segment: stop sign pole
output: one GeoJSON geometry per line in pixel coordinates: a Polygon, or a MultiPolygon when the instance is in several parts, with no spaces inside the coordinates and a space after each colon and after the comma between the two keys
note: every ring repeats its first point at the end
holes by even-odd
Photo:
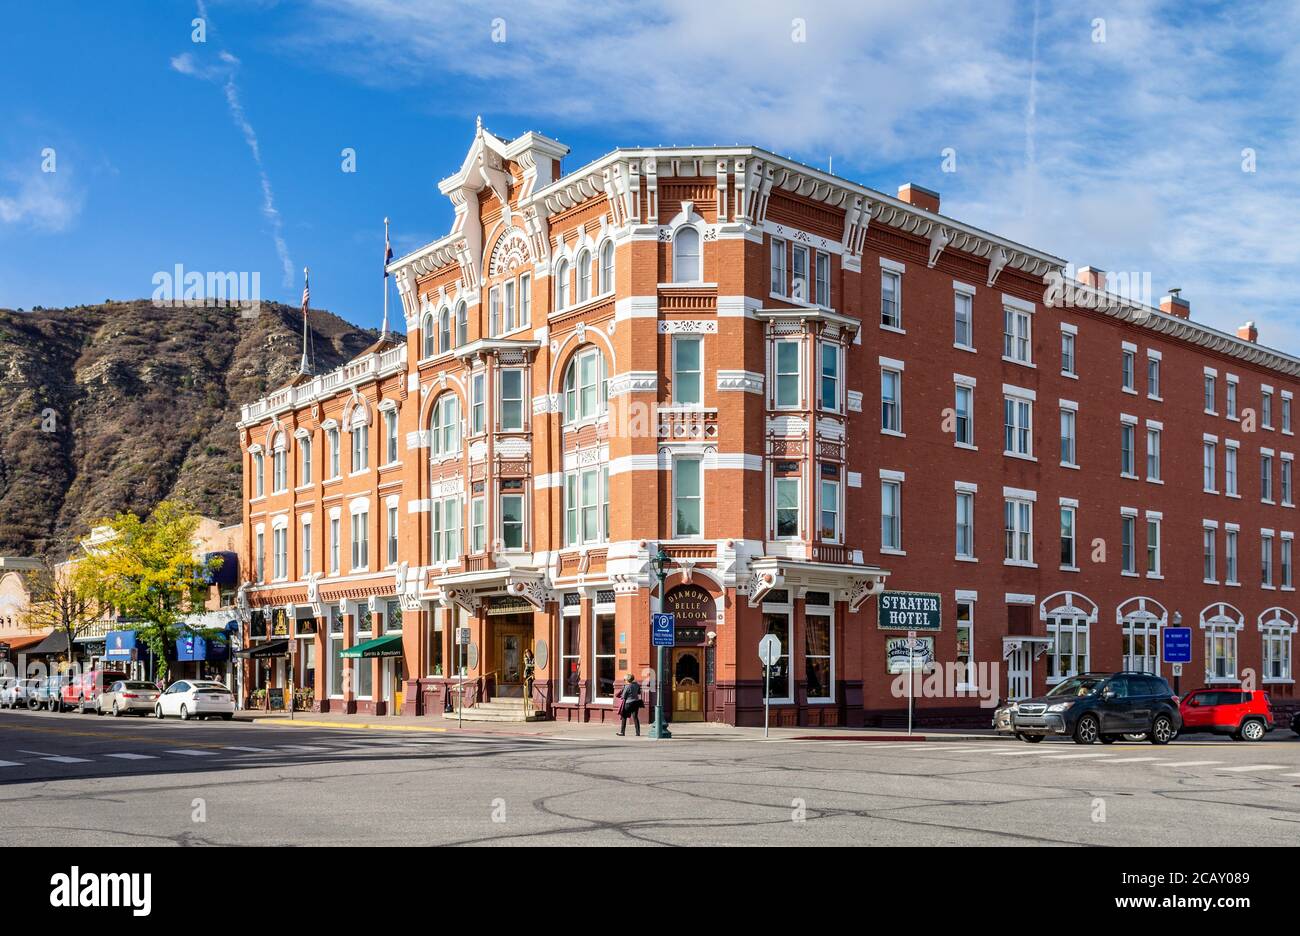
{"type": "Polygon", "coordinates": [[[778,637],[773,634],[767,634],[760,640],[758,648],[760,661],[764,664],[765,681],[764,702],[764,738],[769,738],[770,710],[770,683],[771,667],[780,659],[781,651],[781,645],[778,637]]]}

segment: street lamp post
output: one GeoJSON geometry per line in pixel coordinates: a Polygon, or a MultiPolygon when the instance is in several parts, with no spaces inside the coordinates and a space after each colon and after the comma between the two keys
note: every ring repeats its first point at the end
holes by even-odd
{"type": "MultiPolygon", "coordinates": [[[[670,739],[672,736],[664,721],[663,698],[663,677],[665,662],[664,646],[658,646],[655,679],[655,709],[654,722],[649,732],[649,737],[653,739],[670,739]]],[[[668,567],[672,561],[660,546],[655,557],[650,562],[658,580],[659,590],[659,607],[661,612],[664,605],[665,581],[668,567]]]]}

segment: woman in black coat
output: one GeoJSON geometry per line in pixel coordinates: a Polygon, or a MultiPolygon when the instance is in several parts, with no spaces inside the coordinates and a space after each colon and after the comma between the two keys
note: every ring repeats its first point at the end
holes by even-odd
{"type": "Polygon", "coordinates": [[[624,736],[629,717],[633,720],[636,737],[640,735],[639,711],[642,706],[641,688],[631,673],[626,675],[624,685],[617,691],[616,695],[619,699],[618,713],[621,721],[619,736],[624,736]]]}

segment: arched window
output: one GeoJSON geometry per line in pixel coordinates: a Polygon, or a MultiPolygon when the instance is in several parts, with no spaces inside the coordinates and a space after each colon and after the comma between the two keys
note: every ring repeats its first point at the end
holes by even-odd
{"type": "Polygon", "coordinates": [[[358,405],[352,412],[349,424],[349,431],[351,439],[351,472],[358,472],[368,468],[369,460],[369,440],[367,418],[367,414],[364,406],[358,405]]]}
{"type": "Polygon", "coordinates": [[[561,261],[555,272],[555,303],[557,311],[567,308],[569,303],[569,265],[567,261],[561,261]]]}
{"type": "Polygon", "coordinates": [[[264,455],[259,449],[252,454],[253,486],[253,497],[258,498],[263,497],[265,493],[265,480],[264,455]]]}
{"type": "Polygon", "coordinates": [[[467,304],[464,300],[457,305],[456,314],[456,342],[457,346],[464,346],[467,342],[467,304]]]}
{"type": "Polygon", "coordinates": [[[459,401],[454,393],[446,393],[434,403],[431,424],[431,451],[433,456],[439,458],[454,454],[460,450],[460,432],[459,401]]]}
{"type": "Polygon", "coordinates": [[[681,226],[673,237],[673,283],[692,283],[702,280],[701,265],[700,234],[693,226],[681,226]]]}
{"type": "Polygon", "coordinates": [[[1046,625],[1046,632],[1050,642],[1047,649],[1047,680],[1053,682],[1089,671],[1090,625],[1097,620],[1097,605],[1088,598],[1074,592],[1058,592],[1040,603],[1040,613],[1046,625]]]}
{"type": "Polygon", "coordinates": [[[1160,654],[1159,650],[1160,628],[1167,624],[1167,612],[1163,605],[1151,598],[1135,597],[1120,604],[1117,610],[1117,618],[1122,630],[1122,669],[1159,675],[1160,654]]]}
{"type": "Polygon", "coordinates": [[[422,358],[433,357],[436,353],[436,336],[434,315],[431,310],[424,315],[421,326],[422,346],[422,358]]]}
{"type": "Polygon", "coordinates": [[[592,267],[590,251],[583,249],[577,256],[577,302],[584,302],[591,298],[591,277],[592,267]]]}
{"type": "Polygon", "coordinates": [[[606,411],[608,399],[608,383],[603,355],[594,347],[587,347],[575,354],[566,371],[564,381],[565,423],[591,419],[606,411]]]}
{"type": "Polygon", "coordinates": [[[273,443],[273,456],[272,460],[273,472],[273,480],[272,489],[273,493],[280,493],[287,490],[287,440],[284,432],[278,432],[273,443]]]}
{"type": "Polygon", "coordinates": [[[447,352],[453,347],[452,342],[452,338],[450,312],[448,308],[444,307],[440,312],[439,317],[439,347],[442,352],[447,352]]]}
{"type": "Polygon", "coordinates": [[[1292,639],[1297,630],[1297,614],[1280,607],[1272,607],[1260,614],[1257,625],[1263,636],[1263,683],[1282,682],[1288,683],[1293,679],[1292,660],[1292,639]]]}
{"type": "Polygon", "coordinates": [[[601,294],[611,293],[614,289],[614,244],[612,240],[606,240],[600,249],[599,258],[599,278],[598,287],[601,294]]]}
{"type": "Polygon", "coordinates": [[[1205,645],[1205,679],[1207,683],[1235,682],[1237,678],[1237,648],[1238,632],[1244,628],[1244,618],[1240,611],[1230,604],[1219,602],[1208,606],[1200,613],[1200,626],[1204,633],[1205,645]]]}

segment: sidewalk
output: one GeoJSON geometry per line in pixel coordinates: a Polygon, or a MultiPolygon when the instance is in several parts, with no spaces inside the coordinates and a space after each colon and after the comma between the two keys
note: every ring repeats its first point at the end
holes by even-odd
{"type": "MultiPolygon", "coordinates": [[[[457,720],[437,717],[365,716],[297,712],[292,719],[284,712],[239,711],[235,719],[265,726],[359,731],[491,735],[549,738],[571,740],[613,740],[617,729],[610,725],[543,721],[526,723],[464,722],[463,729],[457,727],[457,720]]],[[[990,731],[931,729],[907,735],[905,731],[869,728],[841,728],[775,727],[770,729],[769,741],[950,742],[998,741],[1006,739],[990,731]]],[[[763,729],[704,722],[673,724],[669,726],[674,738],[695,741],[763,741],[763,729]]],[[[643,740],[649,729],[648,723],[643,725],[643,740]]],[[[638,740],[629,733],[625,741],[638,740]]]]}

